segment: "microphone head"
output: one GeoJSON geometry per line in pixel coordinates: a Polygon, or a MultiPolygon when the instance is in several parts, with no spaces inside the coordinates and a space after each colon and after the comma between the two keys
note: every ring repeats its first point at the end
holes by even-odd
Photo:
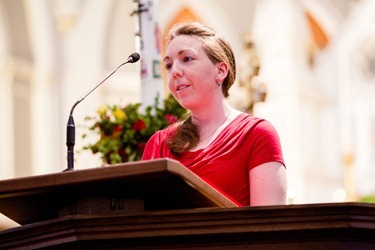
{"type": "Polygon", "coordinates": [[[134,53],[133,53],[129,56],[128,60],[130,63],[134,63],[138,61],[140,58],[140,54],[136,52],[134,53]]]}

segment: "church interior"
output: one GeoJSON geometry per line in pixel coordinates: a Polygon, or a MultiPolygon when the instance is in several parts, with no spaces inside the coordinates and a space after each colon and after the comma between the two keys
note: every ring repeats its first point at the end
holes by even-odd
{"type": "MultiPolygon", "coordinates": [[[[85,132],[85,117],[94,114],[102,104],[152,102],[156,91],[166,97],[168,93],[163,68],[153,68],[147,63],[161,61],[165,46],[164,38],[168,29],[177,22],[196,20],[212,27],[232,44],[237,62],[237,78],[228,100],[235,108],[268,119],[279,132],[288,174],[288,204],[358,201],[375,196],[375,1],[371,0],[194,0],[105,0],[0,0],[0,105],[2,110],[0,118],[0,179],[4,179],[60,172],[66,168],[66,126],[72,105],[83,95],[134,52],[141,52],[140,63],[126,64],[76,107],[74,113],[76,128],[75,169],[102,167],[98,156],[82,149],[86,142],[82,137],[85,132]]],[[[97,139],[94,135],[90,135],[89,140],[97,139]]]]}

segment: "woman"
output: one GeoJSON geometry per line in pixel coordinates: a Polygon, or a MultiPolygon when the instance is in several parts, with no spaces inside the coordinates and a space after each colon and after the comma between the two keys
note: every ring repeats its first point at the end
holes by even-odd
{"type": "Polygon", "coordinates": [[[279,138],[273,126],[267,121],[239,111],[231,107],[226,100],[229,95],[229,89],[235,81],[236,73],[235,59],[230,45],[216,34],[213,30],[199,23],[194,22],[179,24],[173,27],[169,34],[169,40],[164,61],[168,76],[168,86],[172,94],[181,105],[190,111],[189,116],[179,124],[157,132],[151,137],[146,146],[142,160],[170,157],[177,160],[181,163],[241,206],[248,206],[285,204],[286,182],[286,173],[279,138]]]}

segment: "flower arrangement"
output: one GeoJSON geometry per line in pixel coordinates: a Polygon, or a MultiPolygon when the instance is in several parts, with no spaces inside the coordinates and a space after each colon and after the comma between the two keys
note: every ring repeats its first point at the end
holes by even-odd
{"type": "MultiPolygon", "coordinates": [[[[91,150],[93,154],[99,153],[104,164],[114,164],[123,162],[136,161],[141,159],[143,151],[148,140],[155,132],[168,126],[178,121],[186,115],[186,110],[174,99],[171,94],[164,100],[164,104],[162,108],[159,107],[159,98],[157,95],[153,106],[146,106],[144,113],[140,113],[139,110],[141,103],[131,104],[121,107],[117,105],[109,105],[101,106],[98,110],[96,116],[84,118],[88,121],[93,121],[93,123],[88,129],[99,135],[99,140],[94,143],[83,147],[83,150],[91,150]]],[[[83,138],[88,136],[84,133],[83,138]]]]}

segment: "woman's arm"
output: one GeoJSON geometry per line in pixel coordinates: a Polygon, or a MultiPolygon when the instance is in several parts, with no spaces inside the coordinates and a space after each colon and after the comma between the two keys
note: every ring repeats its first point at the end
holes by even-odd
{"type": "Polygon", "coordinates": [[[286,193],[287,185],[286,170],[283,164],[279,162],[268,162],[252,168],[249,172],[250,202],[250,206],[275,205],[279,205],[286,204],[286,193]]]}

